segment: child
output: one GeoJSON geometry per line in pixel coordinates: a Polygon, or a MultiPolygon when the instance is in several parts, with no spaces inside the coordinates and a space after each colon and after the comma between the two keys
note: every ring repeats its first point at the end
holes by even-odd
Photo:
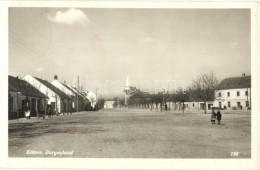
{"type": "Polygon", "coordinates": [[[212,112],[211,119],[212,124],[215,124],[216,116],[216,114],[214,110],[212,108],[212,112]]]}

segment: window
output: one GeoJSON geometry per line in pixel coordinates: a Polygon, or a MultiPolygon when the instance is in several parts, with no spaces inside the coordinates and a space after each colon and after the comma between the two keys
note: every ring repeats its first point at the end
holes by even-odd
{"type": "Polygon", "coordinates": [[[240,92],[238,90],[237,92],[237,96],[240,96],[240,92]]]}
{"type": "Polygon", "coordinates": [[[221,108],[222,107],[222,103],[220,101],[219,103],[219,107],[221,108]]]}
{"type": "Polygon", "coordinates": [[[193,102],[193,106],[194,108],[194,104],[193,102]]]}
{"type": "Polygon", "coordinates": [[[248,91],[245,91],[245,96],[248,96],[248,91]]]}
{"type": "Polygon", "coordinates": [[[231,104],[229,100],[228,102],[228,108],[232,107],[231,106],[231,104]]]}
{"type": "Polygon", "coordinates": [[[221,93],[219,93],[219,97],[221,97],[221,93]]]}
{"type": "Polygon", "coordinates": [[[237,102],[237,106],[240,107],[241,105],[241,103],[239,102],[237,102]]]}
{"type": "Polygon", "coordinates": [[[230,92],[227,92],[227,96],[230,97],[230,92]]]}

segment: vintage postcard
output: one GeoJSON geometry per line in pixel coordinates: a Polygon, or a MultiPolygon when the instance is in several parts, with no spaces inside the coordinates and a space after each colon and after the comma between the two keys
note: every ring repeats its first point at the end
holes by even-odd
{"type": "Polygon", "coordinates": [[[0,168],[44,168],[103,169],[259,169],[259,104],[258,2],[155,2],[145,1],[141,2],[83,1],[51,1],[47,2],[33,1],[0,2],[1,26],[1,61],[2,83],[1,96],[2,100],[0,125],[2,135],[0,168]]]}

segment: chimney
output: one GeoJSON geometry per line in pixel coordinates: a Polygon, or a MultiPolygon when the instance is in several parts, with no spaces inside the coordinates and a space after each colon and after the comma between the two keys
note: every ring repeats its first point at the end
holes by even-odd
{"type": "Polygon", "coordinates": [[[66,84],[66,81],[64,79],[64,84],[66,84]]]}
{"type": "Polygon", "coordinates": [[[247,75],[244,73],[243,72],[242,77],[245,77],[247,75]]]}
{"type": "Polygon", "coordinates": [[[58,76],[56,74],[54,77],[55,80],[58,80],[58,76]]]}

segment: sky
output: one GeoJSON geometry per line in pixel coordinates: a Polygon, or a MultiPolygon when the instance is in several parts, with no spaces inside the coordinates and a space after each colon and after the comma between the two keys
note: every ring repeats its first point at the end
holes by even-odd
{"type": "Polygon", "coordinates": [[[212,71],[221,79],[228,77],[241,76],[243,72],[250,76],[251,71],[250,34],[250,9],[126,9],[82,8],[9,8],[9,75],[22,77],[29,74],[52,82],[54,75],[58,75],[60,81],[73,85],[77,85],[77,76],[79,76],[79,84],[84,89],[93,90],[97,88],[100,93],[115,93],[122,92],[126,79],[129,74],[130,84],[137,87],[150,92],[157,92],[164,88],[168,88],[174,86],[189,85],[198,75],[212,71]]]}

